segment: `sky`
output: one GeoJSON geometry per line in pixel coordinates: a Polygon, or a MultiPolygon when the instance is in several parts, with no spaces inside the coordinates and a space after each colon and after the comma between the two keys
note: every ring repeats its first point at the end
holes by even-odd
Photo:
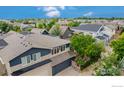
{"type": "Polygon", "coordinates": [[[0,6],[0,19],[15,19],[32,18],[51,18],[55,17],[62,18],[68,18],[81,17],[85,16],[83,17],[124,17],[124,6],[0,6]]]}

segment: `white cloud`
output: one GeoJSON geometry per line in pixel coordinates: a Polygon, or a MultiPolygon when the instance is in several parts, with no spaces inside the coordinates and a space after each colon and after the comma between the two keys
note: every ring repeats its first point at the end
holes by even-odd
{"type": "Polygon", "coordinates": [[[59,17],[61,14],[61,10],[64,10],[65,8],[65,6],[46,6],[48,7],[43,7],[43,11],[47,12],[46,13],[46,16],[51,17],[59,17]]]}
{"type": "Polygon", "coordinates": [[[56,7],[48,6],[49,7],[44,7],[43,10],[47,12],[52,11],[56,11],[58,9],[56,7]]]}
{"type": "Polygon", "coordinates": [[[59,6],[60,9],[63,10],[65,9],[65,6],[59,6]]]}
{"type": "Polygon", "coordinates": [[[65,6],[46,6],[42,7],[41,6],[37,7],[38,12],[40,10],[44,11],[46,16],[51,17],[59,17],[61,15],[61,11],[64,10],[65,10],[65,6]]]}
{"type": "Polygon", "coordinates": [[[59,17],[60,15],[60,11],[56,10],[57,11],[50,11],[46,13],[46,16],[51,17],[59,17]]]}
{"type": "Polygon", "coordinates": [[[84,16],[92,16],[93,14],[93,12],[88,12],[83,15],[84,16]]]}

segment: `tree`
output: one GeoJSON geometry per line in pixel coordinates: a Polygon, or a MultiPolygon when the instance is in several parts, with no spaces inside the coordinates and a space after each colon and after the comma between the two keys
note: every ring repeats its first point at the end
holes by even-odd
{"type": "Polygon", "coordinates": [[[118,54],[118,59],[122,59],[124,56],[124,32],[117,40],[113,40],[111,43],[111,45],[115,54],[118,54]]]}
{"type": "Polygon", "coordinates": [[[86,55],[92,59],[96,59],[100,57],[101,53],[103,50],[103,45],[100,43],[94,43],[90,45],[89,45],[86,50],[86,55]]]}
{"type": "Polygon", "coordinates": [[[75,34],[71,37],[70,42],[71,40],[71,48],[77,53],[75,61],[80,68],[81,70],[90,65],[91,64],[92,64],[97,61],[100,57],[101,53],[103,50],[103,44],[101,43],[96,42],[95,38],[94,38],[90,35],[79,34],[75,34]]]}
{"type": "Polygon", "coordinates": [[[98,76],[114,76],[122,74],[121,73],[121,71],[119,67],[119,61],[117,59],[117,55],[113,54],[109,56],[104,58],[101,62],[100,67],[99,65],[96,69],[95,67],[95,73],[94,74],[98,76]]]}
{"type": "Polygon", "coordinates": [[[91,37],[93,36],[81,34],[75,34],[71,37],[70,41],[71,39],[71,45],[72,49],[74,49],[77,53],[79,55],[83,57],[85,54],[85,50],[86,52],[87,47],[95,42],[95,39],[93,38],[91,37]]]}
{"type": "Polygon", "coordinates": [[[80,25],[80,22],[74,21],[72,21],[67,24],[69,27],[75,27],[80,25]]]}
{"type": "Polygon", "coordinates": [[[18,32],[22,31],[21,30],[19,26],[13,26],[13,29],[11,30],[18,32]]]}
{"type": "Polygon", "coordinates": [[[52,18],[54,19],[52,19],[48,22],[42,21],[41,23],[37,24],[37,27],[40,28],[45,29],[49,31],[53,25],[55,25],[58,20],[59,19],[52,18]]]}
{"type": "Polygon", "coordinates": [[[46,27],[46,24],[44,23],[39,23],[37,27],[43,29],[47,28],[46,27]]]}
{"type": "Polygon", "coordinates": [[[13,26],[5,22],[1,21],[0,22],[0,28],[1,32],[7,33],[8,31],[12,30],[13,26]]]}
{"type": "Polygon", "coordinates": [[[61,33],[61,31],[59,30],[53,30],[51,34],[55,36],[59,36],[61,33]]]}
{"type": "Polygon", "coordinates": [[[60,36],[61,32],[59,23],[58,25],[57,23],[54,28],[51,32],[52,35],[56,36],[60,36]]]}

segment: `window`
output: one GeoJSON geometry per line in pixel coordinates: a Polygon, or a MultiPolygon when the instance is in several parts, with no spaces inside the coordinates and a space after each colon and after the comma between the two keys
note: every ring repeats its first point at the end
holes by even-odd
{"type": "Polygon", "coordinates": [[[28,55],[27,58],[27,63],[30,63],[31,61],[31,55],[28,55]]]}
{"type": "Polygon", "coordinates": [[[39,53],[36,53],[36,60],[40,59],[41,55],[40,51],[39,53]]]}
{"type": "Polygon", "coordinates": [[[54,53],[54,49],[51,50],[53,56],[54,53]]]}
{"type": "Polygon", "coordinates": [[[70,46],[70,44],[66,44],[66,48],[69,48],[70,46]]]}
{"type": "Polygon", "coordinates": [[[32,58],[35,62],[37,60],[41,57],[41,53],[39,51],[38,53],[32,54],[32,58]]]}
{"type": "Polygon", "coordinates": [[[55,55],[57,53],[57,49],[55,47],[54,52],[55,55]]]}
{"type": "Polygon", "coordinates": [[[53,48],[51,52],[52,52],[52,55],[58,53],[59,53],[59,51],[61,47],[55,47],[57,48],[53,48]]]}
{"type": "Polygon", "coordinates": [[[64,51],[65,49],[65,45],[61,46],[61,51],[64,51]]]}
{"type": "Polygon", "coordinates": [[[62,45],[60,49],[62,50],[60,51],[63,51],[62,45]]]}
{"type": "Polygon", "coordinates": [[[59,53],[59,48],[57,48],[57,53],[59,53]]]}
{"type": "Polygon", "coordinates": [[[65,49],[65,45],[62,46],[62,51],[66,50],[65,49]]]}
{"type": "Polygon", "coordinates": [[[26,57],[22,57],[21,60],[22,64],[25,65],[27,64],[27,57],[25,56],[26,57]]]}
{"type": "Polygon", "coordinates": [[[32,54],[32,58],[35,62],[36,60],[36,54],[32,54]]]}
{"type": "Polygon", "coordinates": [[[52,54],[56,54],[56,48],[53,48],[52,53],[52,54]]]}

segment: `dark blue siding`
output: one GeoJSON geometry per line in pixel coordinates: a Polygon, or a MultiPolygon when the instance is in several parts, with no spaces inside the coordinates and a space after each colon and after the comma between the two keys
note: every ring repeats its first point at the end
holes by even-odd
{"type": "Polygon", "coordinates": [[[48,49],[32,48],[31,49],[27,51],[15,58],[10,61],[10,67],[20,64],[21,64],[21,58],[25,56],[35,54],[33,53],[41,52],[41,56],[43,56],[47,55],[52,51],[48,49]]]}
{"type": "Polygon", "coordinates": [[[31,70],[43,65],[47,64],[51,62],[51,60],[46,60],[41,62],[40,62],[25,68],[19,70],[12,73],[13,76],[16,76],[24,73],[31,70]]]}

